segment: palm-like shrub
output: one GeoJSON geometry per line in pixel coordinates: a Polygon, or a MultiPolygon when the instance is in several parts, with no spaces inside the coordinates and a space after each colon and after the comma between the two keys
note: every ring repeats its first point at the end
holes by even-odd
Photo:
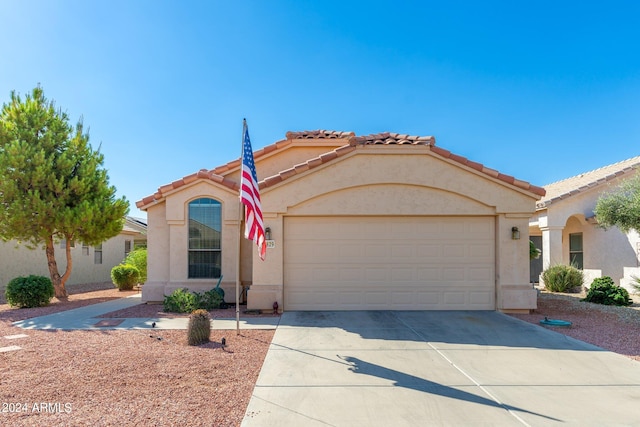
{"type": "Polygon", "coordinates": [[[581,287],[584,279],[583,272],[575,267],[567,265],[558,264],[550,267],[542,272],[542,279],[547,290],[551,292],[570,292],[576,288],[581,287]]]}

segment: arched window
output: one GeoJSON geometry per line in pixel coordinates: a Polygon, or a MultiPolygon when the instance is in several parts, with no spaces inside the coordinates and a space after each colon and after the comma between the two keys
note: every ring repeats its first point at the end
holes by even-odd
{"type": "Polygon", "coordinates": [[[208,198],[200,198],[190,202],[188,206],[189,223],[188,226],[189,233],[188,252],[188,278],[216,278],[220,277],[221,269],[221,203],[215,200],[208,198]]]}

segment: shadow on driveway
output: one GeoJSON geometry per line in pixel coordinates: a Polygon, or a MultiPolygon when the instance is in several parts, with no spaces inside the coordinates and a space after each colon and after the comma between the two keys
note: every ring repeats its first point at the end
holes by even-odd
{"type": "MultiPolygon", "coordinates": [[[[487,398],[452,387],[441,384],[422,378],[391,369],[372,363],[367,362],[356,357],[347,356],[345,357],[339,356],[352,366],[348,369],[357,374],[368,375],[392,381],[395,386],[407,388],[418,391],[477,404],[490,406],[496,408],[504,409],[510,412],[522,412],[555,421],[561,421],[558,419],[513,406],[500,403],[497,399],[487,398]]],[[[492,396],[484,390],[488,395],[492,396]]]]}

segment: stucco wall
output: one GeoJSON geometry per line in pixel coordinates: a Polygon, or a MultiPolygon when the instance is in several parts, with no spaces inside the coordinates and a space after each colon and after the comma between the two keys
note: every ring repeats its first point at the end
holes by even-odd
{"type": "MultiPolygon", "coordinates": [[[[263,204],[263,211],[284,213],[301,203],[325,194],[332,194],[348,188],[380,184],[397,184],[408,188],[412,186],[437,189],[483,205],[492,207],[493,212],[532,212],[532,196],[521,190],[506,191],[504,184],[483,174],[457,166],[455,162],[448,162],[431,153],[427,146],[360,146],[353,152],[333,162],[291,178],[283,183],[266,189],[263,204]]],[[[421,200],[411,196],[401,194],[394,197],[405,199],[395,206],[396,213],[421,214],[455,213],[454,207],[449,207],[446,200],[434,199],[429,200],[428,207],[429,211],[425,212],[421,200]]],[[[386,203],[378,203],[382,198],[372,199],[361,197],[351,203],[365,213],[369,205],[375,204],[377,209],[386,203]]],[[[343,209],[342,205],[334,202],[336,209],[343,209]]]]}
{"type": "MultiPolygon", "coordinates": [[[[110,273],[112,268],[123,260],[125,256],[125,241],[130,239],[133,250],[134,235],[126,234],[121,234],[104,242],[102,246],[102,264],[94,264],[95,247],[90,246],[88,255],[83,254],[82,243],[77,242],[72,250],[72,273],[66,284],[111,282],[110,273]]],[[[15,277],[33,274],[49,277],[46,255],[43,249],[31,250],[15,241],[0,242],[0,288],[4,288],[9,281],[15,277]]],[[[62,276],[67,266],[65,251],[58,242],[55,246],[55,254],[59,272],[62,276]]]]}
{"type": "MultiPolygon", "coordinates": [[[[336,148],[350,144],[346,139],[331,139],[326,141],[295,140],[287,145],[286,150],[273,152],[255,159],[255,163],[258,179],[261,180],[274,175],[295,165],[300,164],[326,153],[336,148]]],[[[224,172],[221,175],[232,179],[238,183],[240,174],[239,168],[224,172]]]]}

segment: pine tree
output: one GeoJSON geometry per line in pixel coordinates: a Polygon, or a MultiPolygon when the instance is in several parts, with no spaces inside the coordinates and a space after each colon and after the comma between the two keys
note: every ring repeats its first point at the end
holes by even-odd
{"type": "Polygon", "coordinates": [[[90,146],[88,133],[84,132],[82,118],[73,128],[66,113],[55,109],[55,103],[47,100],[41,87],[37,86],[24,100],[12,90],[10,102],[4,104],[0,113],[0,238],[6,240],[18,239],[32,249],[44,247],[56,297],[62,299],[68,296],[64,285],[72,272],[71,244],[66,245],[67,270],[60,276],[55,258],[54,243],[63,239],[69,242],[78,241],[90,245],[96,245],[118,234],[122,229],[129,207],[126,198],[116,199],[116,188],[109,185],[107,172],[103,167],[104,156],[90,146]]]}

